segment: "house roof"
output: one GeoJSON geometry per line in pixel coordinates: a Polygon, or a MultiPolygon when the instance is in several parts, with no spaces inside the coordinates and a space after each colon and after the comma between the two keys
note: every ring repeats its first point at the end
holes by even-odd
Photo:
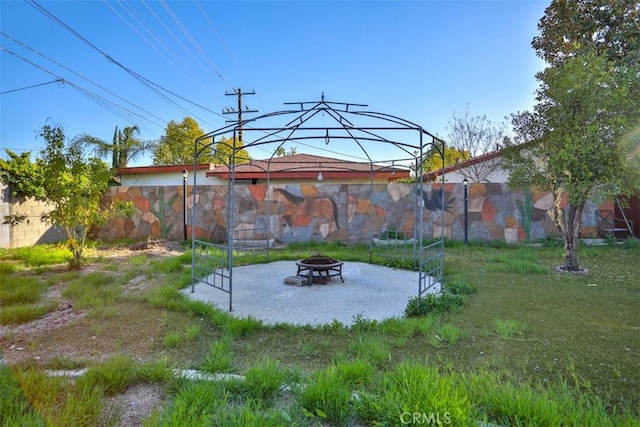
{"type": "MultiPolygon", "coordinates": [[[[409,178],[409,171],[395,166],[383,166],[366,162],[355,162],[307,154],[295,154],[281,157],[275,157],[270,160],[252,160],[248,163],[239,164],[235,166],[235,179],[265,179],[269,176],[275,179],[316,179],[320,171],[324,179],[353,178],[369,177],[373,173],[374,178],[391,180],[409,178]]],[[[213,176],[229,179],[229,168],[225,166],[218,166],[206,173],[206,177],[213,176]]]]}
{"type": "MultiPolygon", "coordinates": [[[[189,172],[193,171],[193,164],[185,165],[177,164],[179,165],[157,165],[147,166],[131,167],[119,168],[117,171],[119,175],[149,174],[165,173],[180,172],[186,169],[189,172]]],[[[204,164],[196,164],[196,170],[211,170],[216,166],[212,164],[206,163],[204,164]]]]}
{"type": "Polygon", "coordinates": [[[458,162],[453,165],[448,166],[443,169],[441,168],[423,174],[423,180],[426,182],[435,181],[439,177],[458,170],[467,168],[476,164],[484,162],[502,156],[504,149],[501,149],[468,159],[464,161],[458,162]]]}

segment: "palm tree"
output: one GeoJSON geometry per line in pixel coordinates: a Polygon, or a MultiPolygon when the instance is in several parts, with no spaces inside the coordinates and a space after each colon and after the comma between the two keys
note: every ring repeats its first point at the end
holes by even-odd
{"type": "Polygon", "coordinates": [[[87,147],[92,146],[96,155],[100,157],[107,157],[110,155],[112,159],[112,168],[115,169],[126,167],[129,161],[133,161],[145,152],[153,148],[154,144],[153,141],[144,141],[136,136],[139,132],[138,125],[133,125],[120,130],[116,126],[111,144],[102,139],[87,134],[83,134],[74,139],[74,143],[87,147]]]}

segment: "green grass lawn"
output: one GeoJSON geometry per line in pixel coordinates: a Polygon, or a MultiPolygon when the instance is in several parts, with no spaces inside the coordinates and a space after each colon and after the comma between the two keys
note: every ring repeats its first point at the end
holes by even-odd
{"type": "MultiPolygon", "coordinates": [[[[448,312],[378,322],[356,319],[348,328],[336,323],[322,327],[265,326],[252,319],[236,319],[210,306],[187,300],[179,290],[189,284],[189,256],[160,260],[137,255],[128,263],[99,258],[82,278],[54,269],[44,272],[33,267],[45,265],[27,251],[15,256],[0,252],[2,279],[1,298],[13,305],[21,300],[46,305],[41,294],[46,286],[62,283],[63,293],[89,312],[80,320],[32,341],[33,351],[54,352],[57,345],[86,346],[83,358],[59,357],[21,363],[0,371],[3,394],[21,410],[8,416],[18,426],[22,416],[56,425],[105,423],[96,409],[105,398],[139,382],[161,382],[171,397],[162,411],[152,414],[145,425],[403,425],[409,419],[414,425],[437,421],[454,425],[477,425],[482,422],[504,425],[640,426],[640,246],[634,245],[581,248],[579,257],[588,274],[561,274],[554,269],[562,260],[561,248],[528,246],[472,245],[466,248],[454,243],[446,245],[444,285],[458,288],[463,285],[476,291],[464,297],[463,305],[448,312]],[[200,382],[172,378],[167,372],[174,367],[245,375],[246,381],[200,382]],[[41,375],[43,368],[91,366],[93,373],[73,387],[41,375]],[[145,276],[149,285],[133,293],[127,285],[145,276]],[[25,283],[22,294],[14,284],[25,283]],[[115,356],[104,363],[104,355],[115,356]]],[[[295,245],[272,252],[272,260],[300,258],[318,252],[347,261],[369,260],[365,246],[295,245]]],[[[238,264],[266,261],[260,257],[238,259],[238,264]]],[[[5,349],[14,337],[10,333],[0,342],[5,349]]]]}

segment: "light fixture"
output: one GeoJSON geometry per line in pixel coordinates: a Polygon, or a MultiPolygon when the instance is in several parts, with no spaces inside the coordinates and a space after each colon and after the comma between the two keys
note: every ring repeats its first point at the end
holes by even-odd
{"type": "Polygon", "coordinates": [[[188,172],[186,168],[181,173],[183,180],[183,240],[185,244],[187,241],[187,227],[188,223],[187,218],[187,182],[188,172]]]}
{"type": "Polygon", "coordinates": [[[326,129],[325,142],[326,145],[328,145],[330,141],[329,132],[328,134],[328,129],[326,129]]]}
{"type": "Polygon", "coordinates": [[[465,177],[463,181],[464,189],[464,241],[466,247],[468,244],[468,185],[469,183],[467,178],[465,177]]]}
{"type": "Polygon", "coordinates": [[[317,176],[317,180],[320,181],[324,180],[323,179],[323,176],[321,171],[320,171],[317,176]]]}

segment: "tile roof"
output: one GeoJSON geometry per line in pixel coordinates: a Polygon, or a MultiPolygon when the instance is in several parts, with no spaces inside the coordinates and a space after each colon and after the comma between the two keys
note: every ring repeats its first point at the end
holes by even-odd
{"type": "MultiPolygon", "coordinates": [[[[271,174],[299,174],[304,172],[315,173],[348,172],[350,176],[359,175],[370,174],[372,170],[379,173],[404,172],[409,173],[405,169],[389,166],[367,163],[369,162],[356,162],[326,157],[307,154],[296,154],[274,158],[270,160],[252,160],[248,163],[236,165],[235,170],[236,176],[241,175],[246,176],[253,175],[257,177],[266,176],[267,171],[271,174]]],[[[227,166],[217,166],[211,171],[207,172],[207,176],[225,176],[229,174],[229,170],[227,166]]]]}

